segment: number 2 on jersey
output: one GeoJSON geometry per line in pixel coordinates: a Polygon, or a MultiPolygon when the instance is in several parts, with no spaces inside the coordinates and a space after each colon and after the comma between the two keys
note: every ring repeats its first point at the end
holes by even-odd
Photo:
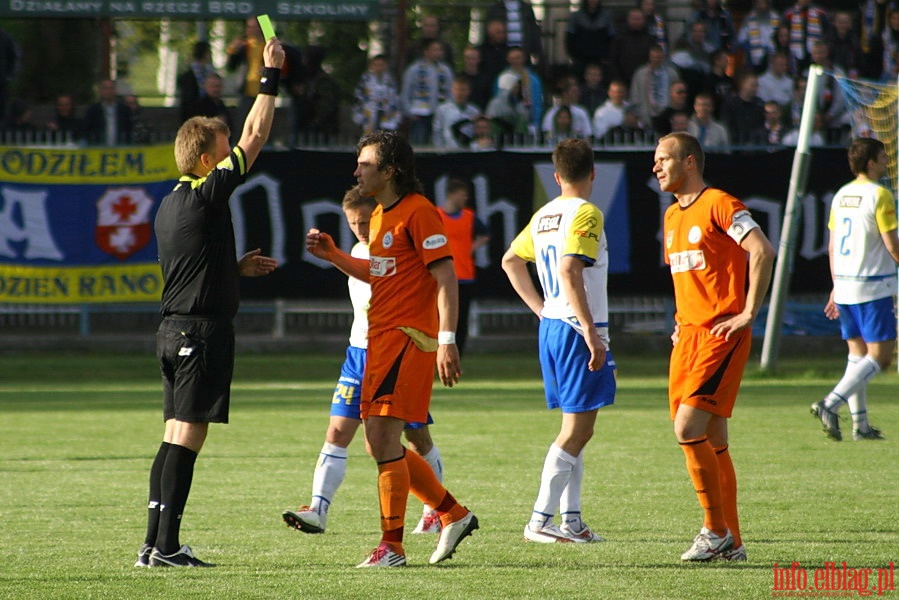
{"type": "Polygon", "coordinates": [[[849,218],[844,218],[843,223],[845,227],[845,233],[842,237],[840,241],[840,247],[839,251],[841,255],[846,256],[850,254],[851,248],[847,246],[852,230],[852,220],[849,218]]]}

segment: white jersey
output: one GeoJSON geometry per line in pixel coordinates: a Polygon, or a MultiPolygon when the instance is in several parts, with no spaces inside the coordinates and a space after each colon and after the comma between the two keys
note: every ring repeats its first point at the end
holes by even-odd
{"type": "Polygon", "coordinates": [[[896,293],[897,281],[896,265],[884,243],[881,234],[897,228],[896,210],[891,192],[875,182],[856,180],[843,186],[833,198],[828,226],[830,230],[833,248],[832,264],[834,281],[834,302],[841,304],[857,304],[891,296],[896,293]]]}
{"type": "Polygon", "coordinates": [[[581,329],[560,281],[560,261],[563,256],[575,256],[583,260],[587,265],[583,272],[584,284],[588,303],[594,324],[604,342],[608,344],[608,300],[607,296],[608,246],[603,226],[603,215],[599,208],[583,199],[560,197],[548,203],[534,214],[529,224],[512,242],[511,249],[518,257],[535,262],[544,296],[544,305],[540,315],[545,318],[565,320],[577,329],[581,329]]]}
{"type": "MultiPolygon", "coordinates": [[[[371,288],[369,284],[353,277],[349,277],[347,283],[354,314],[354,318],[350,333],[349,342],[351,346],[366,349],[367,345],[368,320],[367,316],[371,294],[371,288]]],[[[367,243],[359,242],[351,249],[351,256],[367,260],[369,256],[369,248],[367,243]]]]}

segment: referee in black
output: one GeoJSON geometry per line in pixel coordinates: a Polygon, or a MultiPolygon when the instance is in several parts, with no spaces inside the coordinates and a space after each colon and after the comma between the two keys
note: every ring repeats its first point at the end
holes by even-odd
{"type": "Polygon", "coordinates": [[[135,566],[209,567],[215,565],[196,559],[190,547],[179,542],[180,521],[190,492],[195,460],[206,439],[209,423],[227,423],[234,356],[233,319],[239,306],[239,276],[259,276],[271,273],[278,263],[257,249],[237,258],[229,201],[232,192],[243,182],[269,136],[275,109],[275,98],[285,54],[281,45],[274,37],[265,44],[260,91],[248,115],[239,142],[232,150],[228,143],[230,131],[222,121],[205,117],[192,117],[180,127],[175,142],[175,157],[181,177],[174,190],[163,199],[154,222],[164,283],[161,306],[162,321],[157,332],[157,354],[161,368],[164,396],[164,438],[150,469],[147,533],[135,566]]]}

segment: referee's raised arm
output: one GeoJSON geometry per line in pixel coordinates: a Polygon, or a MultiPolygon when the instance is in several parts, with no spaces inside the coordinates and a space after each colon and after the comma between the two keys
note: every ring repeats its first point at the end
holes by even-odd
{"type": "Polygon", "coordinates": [[[267,42],[263,52],[264,65],[261,76],[259,93],[247,116],[238,145],[243,151],[247,162],[247,169],[251,168],[269,137],[275,111],[275,101],[279,85],[281,69],[285,59],[285,54],[281,43],[275,38],[271,38],[267,42]]]}

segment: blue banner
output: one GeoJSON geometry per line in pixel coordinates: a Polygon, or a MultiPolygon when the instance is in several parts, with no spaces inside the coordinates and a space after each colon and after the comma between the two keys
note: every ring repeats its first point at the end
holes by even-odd
{"type": "Polygon", "coordinates": [[[0,148],[0,302],[19,303],[60,303],[158,301],[162,288],[152,224],[159,201],[172,189],[177,178],[171,145],[154,147],[93,150],[0,148]]]}

